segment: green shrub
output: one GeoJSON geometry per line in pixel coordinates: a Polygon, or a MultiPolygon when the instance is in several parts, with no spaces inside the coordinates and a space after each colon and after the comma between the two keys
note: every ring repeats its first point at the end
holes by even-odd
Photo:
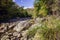
{"type": "Polygon", "coordinates": [[[41,23],[42,25],[38,27],[37,26],[35,27],[31,30],[30,29],[28,33],[30,34],[28,36],[33,37],[33,39],[31,40],[60,40],[60,19],[55,17],[51,17],[53,16],[49,17],[48,16],[47,20],[41,23]]]}
{"type": "Polygon", "coordinates": [[[35,34],[39,28],[40,27],[34,27],[36,28],[32,28],[32,29],[28,31],[28,37],[31,38],[29,37],[34,37],[35,34]]]}

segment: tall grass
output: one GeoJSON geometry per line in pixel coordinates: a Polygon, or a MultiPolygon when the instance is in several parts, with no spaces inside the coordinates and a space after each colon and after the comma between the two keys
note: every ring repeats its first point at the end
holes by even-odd
{"type": "Polygon", "coordinates": [[[29,33],[30,33],[29,35],[30,35],[30,37],[33,37],[33,39],[32,40],[60,40],[60,19],[56,17],[47,17],[45,21],[41,23],[42,25],[38,27],[36,26],[37,29],[34,28],[32,30],[29,30],[29,33]],[[32,34],[33,36],[31,36],[32,34]],[[34,29],[34,30],[33,30],[34,29]],[[34,34],[34,35],[33,34],[34,34]]]}

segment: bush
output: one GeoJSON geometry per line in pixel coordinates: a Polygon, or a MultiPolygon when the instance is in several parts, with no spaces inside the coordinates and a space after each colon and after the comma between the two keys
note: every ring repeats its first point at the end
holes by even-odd
{"type": "Polygon", "coordinates": [[[43,5],[39,11],[39,16],[47,16],[48,12],[47,8],[44,6],[43,5]]]}
{"type": "Polygon", "coordinates": [[[32,40],[60,40],[60,19],[55,17],[51,17],[53,16],[46,18],[47,20],[41,23],[42,25],[38,27],[37,28],[38,24],[35,29],[35,26],[33,29],[29,30],[28,34],[29,32],[29,35],[28,36],[33,37],[32,40]],[[33,36],[31,36],[31,35],[32,35],[33,36]]]}

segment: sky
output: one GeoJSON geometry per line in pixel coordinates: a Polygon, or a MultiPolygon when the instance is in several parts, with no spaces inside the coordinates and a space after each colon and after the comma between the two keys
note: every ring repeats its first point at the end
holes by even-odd
{"type": "Polygon", "coordinates": [[[33,8],[34,0],[14,0],[13,1],[17,3],[15,4],[18,4],[20,6],[24,6],[24,8],[33,8]]]}

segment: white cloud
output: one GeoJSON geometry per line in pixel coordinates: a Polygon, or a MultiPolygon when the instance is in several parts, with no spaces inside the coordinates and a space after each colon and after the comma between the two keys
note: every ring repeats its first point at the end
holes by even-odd
{"type": "Polygon", "coordinates": [[[15,2],[15,0],[12,1],[15,2]]]}
{"type": "Polygon", "coordinates": [[[27,7],[24,7],[24,9],[27,9],[27,7]]]}
{"type": "Polygon", "coordinates": [[[24,7],[24,9],[31,8],[35,8],[33,7],[24,7]]]}

